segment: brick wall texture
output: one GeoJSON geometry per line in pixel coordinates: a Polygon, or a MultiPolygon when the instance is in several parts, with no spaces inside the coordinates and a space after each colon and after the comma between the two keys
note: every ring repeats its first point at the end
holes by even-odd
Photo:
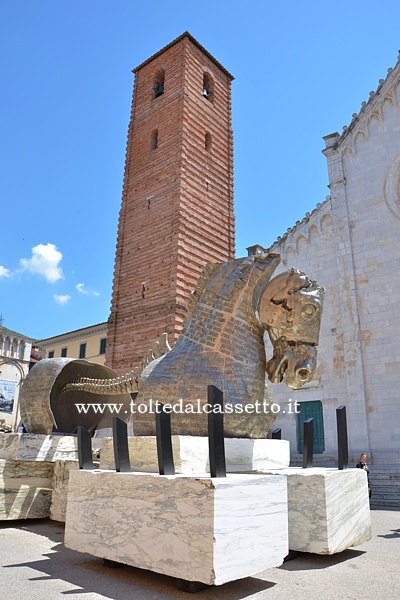
{"type": "Polygon", "coordinates": [[[235,238],[233,204],[233,151],[231,121],[231,75],[187,33],[136,68],[131,117],[129,126],[122,201],[118,229],[111,311],[108,327],[106,364],[122,374],[138,364],[160,335],[167,331],[171,345],[175,342],[181,330],[189,296],[194,289],[203,268],[207,262],[223,262],[235,257],[235,238]],[[162,70],[164,74],[164,93],[154,98],[154,83],[162,70]],[[204,74],[208,74],[211,100],[203,95],[204,74]]]}

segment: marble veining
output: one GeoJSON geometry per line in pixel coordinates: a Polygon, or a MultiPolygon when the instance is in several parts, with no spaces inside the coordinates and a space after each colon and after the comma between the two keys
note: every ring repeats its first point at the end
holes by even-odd
{"type": "Polygon", "coordinates": [[[40,463],[33,461],[8,461],[0,459],[0,520],[10,520],[30,518],[44,518],[49,516],[52,488],[53,469],[54,467],[53,463],[40,463]]]}
{"type": "Polygon", "coordinates": [[[79,470],[79,462],[76,460],[57,460],[54,464],[53,491],[50,512],[50,518],[56,521],[65,522],[68,490],[69,476],[71,470],[79,470]]]}
{"type": "Polygon", "coordinates": [[[61,459],[71,459],[78,458],[77,451],[77,439],[75,436],[53,435],[20,433],[10,434],[4,435],[0,435],[0,459],[9,460],[43,461],[50,462],[61,459]]]}
{"type": "Polygon", "coordinates": [[[38,487],[51,488],[53,479],[54,463],[40,463],[35,461],[13,460],[4,460],[0,459],[0,488],[17,489],[22,485],[28,485],[32,487],[38,487]]]}

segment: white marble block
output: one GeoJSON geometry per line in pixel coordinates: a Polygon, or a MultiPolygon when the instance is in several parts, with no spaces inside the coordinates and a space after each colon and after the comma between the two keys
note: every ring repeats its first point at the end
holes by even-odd
{"type": "Polygon", "coordinates": [[[320,554],[333,554],[363,543],[371,538],[372,533],[366,472],[360,469],[339,470],[331,468],[290,468],[274,472],[278,476],[286,475],[288,482],[289,544],[291,550],[320,554]]]}
{"type": "Polygon", "coordinates": [[[288,468],[290,461],[290,444],[288,440],[268,439],[253,439],[225,438],[225,445],[226,463],[228,472],[262,472],[269,469],[275,469],[288,468]]]}
{"type": "MultiPolygon", "coordinates": [[[[225,438],[226,467],[228,472],[261,472],[267,469],[278,469],[288,467],[290,460],[290,451],[289,442],[285,440],[225,438]]],[[[209,473],[209,461],[208,438],[202,437],[172,435],[172,441],[175,469],[176,473],[187,474],[209,473]]],[[[158,473],[157,449],[155,436],[138,436],[129,438],[129,449],[132,471],[158,473]]],[[[115,469],[113,442],[112,438],[103,438],[100,456],[100,469],[115,469]]]]}
{"type": "Polygon", "coordinates": [[[51,462],[62,459],[77,459],[77,440],[76,436],[53,435],[21,433],[0,435],[0,459],[9,460],[42,461],[51,462]]]}
{"type": "Polygon", "coordinates": [[[249,576],[281,564],[288,551],[287,490],[286,477],[262,475],[229,475],[225,478],[196,477],[102,471],[81,471],[70,472],[65,535],[65,545],[75,550],[185,580],[217,585],[249,576]]]}
{"type": "Polygon", "coordinates": [[[65,522],[68,490],[69,476],[71,470],[79,470],[79,460],[57,460],[54,464],[53,489],[50,511],[50,519],[61,522],[65,522]]]}
{"type": "Polygon", "coordinates": [[[0,521],[33,518],[44,518],[49,516],[51,499],[54,464],[50,462],[44,463],[33,461],[9,461],[0,459],[0,521]]]}

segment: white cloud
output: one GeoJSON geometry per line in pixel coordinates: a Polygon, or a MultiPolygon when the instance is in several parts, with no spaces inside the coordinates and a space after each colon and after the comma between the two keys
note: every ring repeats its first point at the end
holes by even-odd
{"type": "Polygon", "coordinates": [[[0,265],[0,278],[3,277],[5,278],[10,276],[11,274],[11,272],[7,269],[4,267],[0,265]]]}
{"type": "Polygon", "coordinates": [[[71,298],[69,295],[56,295],[56,293],[53,297],[57,304],[64,305],[68,303],[71,298]]]}
{"type": "Polygon", "coordinates": [[[93,291],[89,289],[86,289],[84,283],[80,283],[76,285],[76,290],[80,293],[84,295],[88,295],[97,296],[101,295],[96,291],[93,291]]]}
{"type": "Polygon", "coordinates": [[[32,256],[29,260],[24,258],[19,261],[23,269],[42,276],[50,283],[54,283],[63,277],[63,273],[61,268],[59,265],[62,259],[62,253],[58,250],[54,244],[47,243],[46,245],[40,244],[32,248],[32,256]]]}
{"type": "Polygon", "coordinates": [[[88,290],[84,289],[84,284],[82,283],[80,283],[76,285],[76,287],[77,291],[82,294],[87,295],[89,294],[88,290]]]}

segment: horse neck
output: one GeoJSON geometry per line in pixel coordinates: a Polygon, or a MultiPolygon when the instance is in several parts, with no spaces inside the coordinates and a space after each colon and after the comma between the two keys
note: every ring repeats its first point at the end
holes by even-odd
{"type": "Polygon", "coordinates": [[[183,337],[203,347],[205,351],[216,352],[240,360],[254,356],[259,360],[265,353],[263,334],[263,330],[254,315],[251,302],[251,290],[242,286],[234,291],[228,299],[219,296],[207,289],[199,300],[183,337]]]}

